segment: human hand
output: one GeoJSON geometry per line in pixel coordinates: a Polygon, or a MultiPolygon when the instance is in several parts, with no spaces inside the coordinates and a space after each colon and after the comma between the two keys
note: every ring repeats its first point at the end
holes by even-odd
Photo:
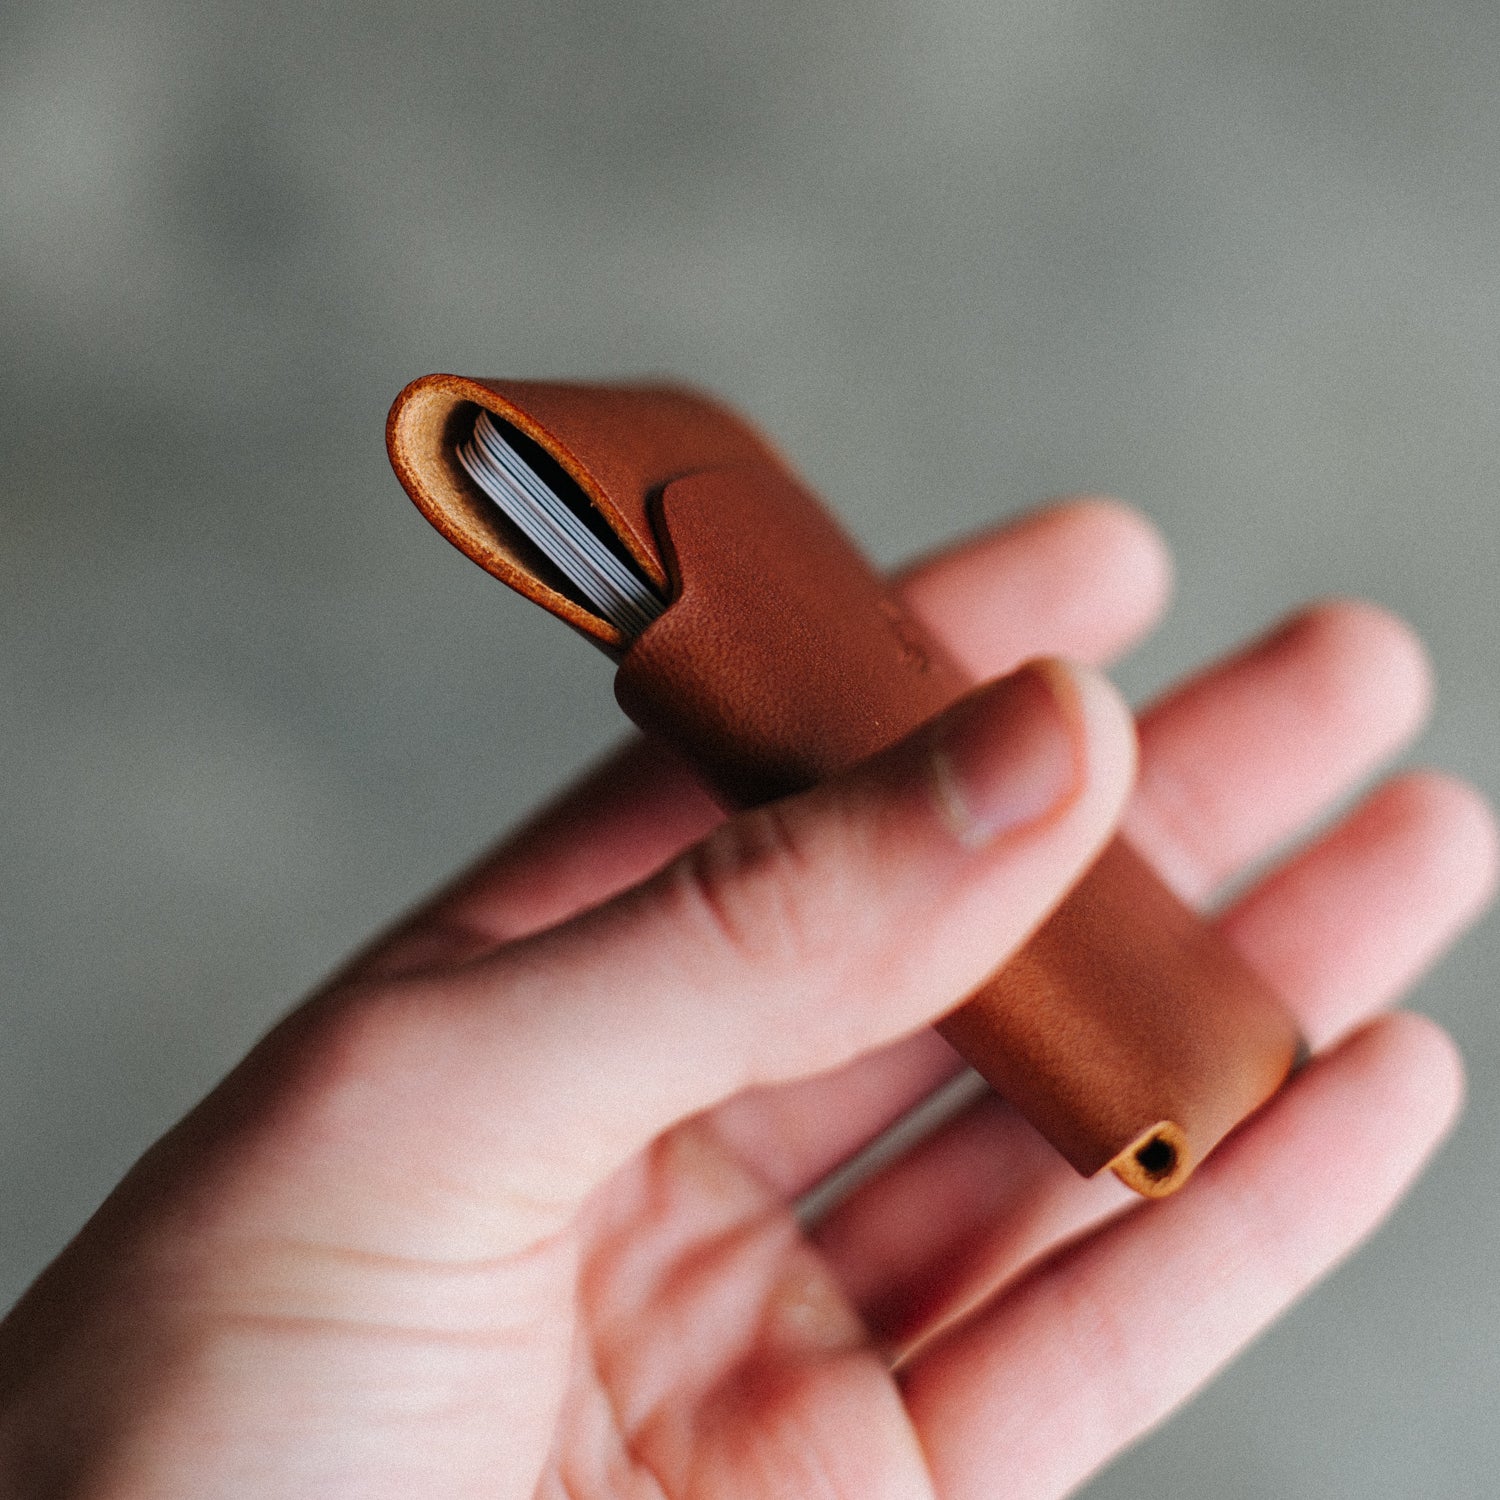
{"type": "MultiPolygon", "coordinates": [[[[1422,655],[1403,627],[1367,605],[1317,606],[1160,701],[1141,720],[1139,780],[1127,713],[1101,678],[1058,666],[983,689],[910,741],[814,792],[713,828],[719,817],[670,755],[637,744],[588,778],[299,1009],[141,1163],[0,1327],[0,1493],[31,1498],[627,1496],[1059,1496],[1174,1407],[1381,1219],[1448,1126],[1461,1088],[1453,1049],[1431,1024],[1408,1015],[1372,1020],[1487,899],[1496,855],[1491,819],[1472,791],[1430,773],[1399,776],[1237,898],[1218,921],[1296,1010],[1320,1057],[1165,1202],[1145,1206],[1108,1178],[1082,1181],[1000,1099],[985,1097],[803,1234],[791,1205],[830,1170],[959,1067],[926,1025],[1017,947],[1124,817],[1129,835],[1180,892],[1197,903],[1298,831],[1415,731],[1428,693],[1422,655]]],[[[1039,653],[1099,661],[1146,629],[1164,600],[1167,567],[1151,532],[1118,506],[1062,505],[908,572],[902,591],[975,676],[992,677],[1039,653]]]]}

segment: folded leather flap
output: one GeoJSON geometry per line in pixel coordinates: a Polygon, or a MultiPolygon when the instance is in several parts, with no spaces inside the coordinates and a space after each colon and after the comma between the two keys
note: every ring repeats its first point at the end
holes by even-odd
{"type": "Polygon", "coordinates": [[[564,483],[574,486],[652,583],[665,589],[669,579],[648,516],[653,501],[667,483],[681,475],[722,463],[775,461],[771,446],[746,423],[710,399],[688,389],[664,385],[587,386],[564,383],[486,380],[434,373],[412,382],[396,397],[387,420],[387,448],[397,476],[423,514],[450,541],[481,567],[617,655],[627,643],[619,630],[598,615],[560,573],[478,489],[457,460],[456,449],[470,435],[476,408],[490,411],[559,466],[564,483]]]}

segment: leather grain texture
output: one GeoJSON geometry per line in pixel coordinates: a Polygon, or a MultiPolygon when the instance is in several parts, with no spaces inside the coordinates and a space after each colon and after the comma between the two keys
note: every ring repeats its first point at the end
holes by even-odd
{"type": "MultiPolygon", "coordinates": [[[[717,402],[682,388],[483,381],[437,374],[412,383],[393,405],[386,436],[394,468],[423,514],[475,561],[588,636],[617,659],[616,697],[634,722],[683,751],[728,806],[749,806],[805,787],[896,741],[971,686],[940,644],[904,611],[861,552],[765,438],[717,402]],[[555,458],[670,602],[665,612],[632,643],[589,611],[471,484],[452,456],[478,405],[492,410],[555,458]]],[[[1176,1189],[1220,1139],[1279,1088],[1301,1052],[1298,1030],[1283,1004],[1211,928],[1173,896],[1139,855],[1117,840],[1016,957],[938,1025],[957,1049],[1085,1175],[1110,1167],[1136,1190],[1155,1197],[1176,1189]]]]}
{"type": "Polygon", "coordinates": [[[672,580],[672,604],[625,654],[616,679],[616,696],[633,721],[682,748],[731,806],[750,806],[811,784],[887,745],[961,695],[969,683],[936,642],[910,618],[832,518],[784,467],[763,463],[725,467],[677,479],[663,489],[655,510],[672,580]]]}

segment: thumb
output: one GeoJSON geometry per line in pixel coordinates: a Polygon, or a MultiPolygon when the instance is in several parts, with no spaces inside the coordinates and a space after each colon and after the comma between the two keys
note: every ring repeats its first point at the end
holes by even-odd
{"type": "Polygon", "coordinates": [[[595,1186],[666,1127],[745,1088],[825,1071],[918,1028],[952,1007],[1018,948],[1086,869],[1111,834],[1133,780],[1134,740],[1130,712],[1103,678],[1081,667],[1043,662],[979,689],[901,743],[811,791],[736,817],[639,887],[566,923],[460,968],[328,996],[290,1021],[275,1072],[282,1081],[268,1160],[286,1188],[258,1205],[293,1220],[263,1226],[392,1254],[495,1255],[556,1229],[595,1186]]]}

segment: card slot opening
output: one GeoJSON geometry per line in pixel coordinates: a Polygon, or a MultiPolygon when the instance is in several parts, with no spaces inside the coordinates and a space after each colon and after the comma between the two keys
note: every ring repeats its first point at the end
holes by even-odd
{"type": "MultiPolygon", "coordinates": [[[[413,382],[394,401],[387,421],[386,446],[398,478],[423,515],[450,543],[488,573],[535,602],[619,661],[675,596],[673,583],[657,558],[648,496],[636,496],[629,481],[617,498],[606,487],[619,479],[607,461],[602,482],[565,440],[514,406],[504,388],[454,375],[435,374],[413,382]],[[481,415],[485,428],[482,459],[470,475],[459,451],[471,445],[481,415]]],[[[633,431],[634,407],[613,416],[628,447],[633,431]]],[[[559,425],[565,434],[569,427],[567,389],[559,389],[559,425]]],[[[648,446],[662,437],[646,420],[648,446]]],[[[583,448],[589,452],[592,436],[585,430],[583,448]]]]}

